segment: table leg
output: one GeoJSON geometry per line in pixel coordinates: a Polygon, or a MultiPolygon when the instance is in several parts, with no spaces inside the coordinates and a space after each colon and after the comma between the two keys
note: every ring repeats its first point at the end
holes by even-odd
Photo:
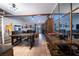
{"type": "Polygon", "coordinates": [[[21,35],[19,40],[21,41],[19,42],[22,42],[22,38],[21,35]]]}
{"type": "Polygon", "coordinates": [[[14,39],[15,38],[11,37],[11,44],[14,45],[14,39]]]}
{"type": "Polygon", "coordinates": [[[34,36],[31,36],[30,39],[30,50],[34,45],[34,41],[35,43],[34,36]]]}

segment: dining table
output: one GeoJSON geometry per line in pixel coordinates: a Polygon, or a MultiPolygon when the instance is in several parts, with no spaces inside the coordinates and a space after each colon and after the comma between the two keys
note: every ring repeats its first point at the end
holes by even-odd
{"type": "Polygon", "coordinates": [[[34,39],[35,38],[31,38],[36,34],[34,33],[21,33],[17,34],[9,35],[11,37],[11,41],[12,45],[17,45],[14,43],[18,42],[20,42],[18,43],[22,42],[22,39],[25,37],[29,37],[30,39],[30,41],[34,39]],[[15,40],[16,38],[16,41],[15,40]],[[14,42],[14,41],[15,41],[15,42],[14,42]]]}

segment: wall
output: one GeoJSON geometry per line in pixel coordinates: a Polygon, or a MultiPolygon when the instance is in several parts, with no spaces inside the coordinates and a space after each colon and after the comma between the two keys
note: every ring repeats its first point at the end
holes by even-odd
{"type": "Polygon", "coordinates": [[[23,18],[27,25],[28,23],[28,25],[39,24],[40,22],[40,24],[44,23],[47,19],[47,16],[32,16],[34,17],[30,16],[26,16],[28,17],[23,17],[23,18]]]}
{"type": "MultiPolygon", "coordinates": [[[[4,34],[3,32],[4,36],[4,39],[3,39],[5,42],[10,39],[9,35],[8,34],[8,30],[7,32],[5,26],[12,23],[14,25],[24,25],[22,19],[19,19],[15,17],[12,18],[8,17],[10,18],[6,17],[3,17],[3,28],[4,34]]],[[[13,30],[14,30],[14,29],[13,28],[13,30]]]]}
{"type": "MultiPolygon", "coordinates": [[[[11,39],[10,38],[7,31],[6,32],[5,26],[12,23],[14,25],[23,25],[23,26],[27,24],[28,25],[40,24],[38,23],[42,24],[43,23],[47,20],[47,17],[45,16],[34,16],[33,20],[31,16],[27,16],[29,17],[3,17],[3,30],[4,34],[3,32],[4,37],[4,41],[11,39]]],[[[13,30],[14,30],[14,29],[13,28],[13,30]]]]}
{"type": "Polygon", "coordinates": [[[25,24],[29,25],[33,25],[33,27],[36,23],[37,24],[36,28],[36,32],[39,32],[39,26],[44,23],[45,23],[46,19],[47,21],[47,16],[25,16],[27,17],[23,17],[23,20],[25,24]]]}

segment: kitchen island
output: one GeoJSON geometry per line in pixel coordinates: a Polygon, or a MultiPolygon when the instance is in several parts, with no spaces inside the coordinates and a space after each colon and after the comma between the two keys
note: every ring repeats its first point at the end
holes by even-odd
{"type": "Polygon", "coordinates": [[[12,45],[6,44],[2,45],[0,45],[0,56],[13,56],[13,50],[12,45]]]}

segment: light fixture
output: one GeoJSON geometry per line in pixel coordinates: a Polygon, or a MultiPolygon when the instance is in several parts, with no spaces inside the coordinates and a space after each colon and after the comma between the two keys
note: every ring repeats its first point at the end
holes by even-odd
{"type": "Polygon", "coordinates": [[[34,16],[32,16],[32,20],[34,20],[34,16]]]}
{"type": "Polygon", "coordinates": [[[10,10],[15,12],[17,9],[16,4],[14,3],[9,4],[10,6],[10,10]]]}
{"type": "Polygon", "coordinates": [[[12,7],[15,8],[16,8],[16,6],[13,2],[12,4],[12,7]]]}

